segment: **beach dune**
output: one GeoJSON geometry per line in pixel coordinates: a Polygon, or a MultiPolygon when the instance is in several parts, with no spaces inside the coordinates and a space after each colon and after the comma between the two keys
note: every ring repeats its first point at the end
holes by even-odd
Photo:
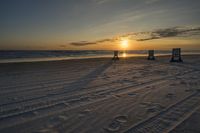
{"type": "Polygon", "coordinates": [[[200,132],[200,128],[197,123],[200,123],[200,55],[186,55],[182,57],[184,63],[170,63],[170,56],[162,56],[156,57],[156,61],[147,60],[146,57],[138,57],[122,58],[118,61],[112,61],[111,58],[86,59],[72,60],[17,63],[6,63],[0,64],[0,133],[10,133],[14,132],[23,133],[88,133],[105,133],[109,132],[130,133],[147,133],[151,132],[155,133],[168,132],[177,133],[185,131],[192,133],[200,132]]]}

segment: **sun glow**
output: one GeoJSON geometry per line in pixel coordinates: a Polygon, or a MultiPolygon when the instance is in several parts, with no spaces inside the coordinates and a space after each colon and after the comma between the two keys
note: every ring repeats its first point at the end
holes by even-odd
{"type": "Polygon", "coordinates": [[[121,48],[126,49],[128,48],[128,40],[122,40],[121,43],[121,48]]]}
{"type": "Polygon", "coordinates": [[[123,58],[127,57],[127,54],[125,52],[123,52],[122,57],[125,57],[123,58]]]}

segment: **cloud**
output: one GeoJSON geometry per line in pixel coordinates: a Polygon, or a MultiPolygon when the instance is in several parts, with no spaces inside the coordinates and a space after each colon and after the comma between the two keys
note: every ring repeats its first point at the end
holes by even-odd
{"type": "Polygon", "coordinates": [[[200,27],[193,28],[179,27],[174,27],[170,28],[162,29],[155,30],[151,32],[149,32],[145,35],[149,37],[137,39],[137,41],[146,41],[150,40],[159,39],[173,37],[190,37],[196,35],[200,35],[200,27]]]}
{"type": "Polygon", "coordinates": [[[128,33],[113,37],[114,38],[107,38],[95,41],[88,41],[72,42],[69,44],[76,46],[84,46],[88,45],[101,44],[107,42],[113,42],[121,40],[124,38],[128,38],[132,40],[141,41],[148,41],[158,39],[168,38],[173,37],[187,37],[196,36],[200,36],[200,27],[171,27],[173,28],[158,29],[151,31],[139,32],[133,33],[135,32],[128,33]]]}
{"type": "Polygon", "coordinates": [[[86,41],[72,42],[71,41],[70,45],[79,46],[93,45],[96,44],[108,42],[113,42],[117,40],[117,38],[110,38],[112,39],[106,38],[108,39],[103,39],[95,41],[90,41],[92,42],[86,41]]]}
{"type": "Polygon", "coordinates": [[[91,42],[85,41],[82,41],[78,42],[72,42],[69,44],[76,46],[82,46],[89,45],[98,44],[95,42],[91,42]]]}

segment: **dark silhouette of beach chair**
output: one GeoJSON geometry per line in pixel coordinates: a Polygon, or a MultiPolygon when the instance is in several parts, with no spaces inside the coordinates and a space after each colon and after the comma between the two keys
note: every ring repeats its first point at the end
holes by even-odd
{"type": "Polygon", "coordinates": [[[119,60],[119,55],[118,57],[119,52],[118,51],[114,51],[114,58],[113,56],[112,60],[119,60]]]}
{"type": "Polygon", "coordinates": [[[148,58],[146,59],[151,60],[155,60],[154,51],[155,50],[148,50],[148,58]]]}
{"type": "Polygon", "coordinates": [[[181,57],[181,48],[173,48],[172,51],[172,56],[170,62],[183,62],[182,58],[181,57]]]}

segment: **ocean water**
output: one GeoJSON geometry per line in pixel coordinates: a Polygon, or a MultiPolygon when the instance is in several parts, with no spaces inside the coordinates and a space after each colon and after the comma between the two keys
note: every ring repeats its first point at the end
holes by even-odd
{"type": "MultiPolygon", "coordinates": [[[[40,61],[59,60],[78,59],[91,58],[110,57],[114,56],[113,55],[113,51],[103,50],[92,50],[78,51],[70,50],[57,50],[51,51],[47,50],[49,51],[0,51],[0,63],[19,62],[29,62],[40,61]]],[[[119,55],[123,57],[138,56],[145,56],[147,55],[147,51],[145,50],[130,50],[128,51],[120,51],[119,55]]],[[[170,55],[171,53],[171,51],[165,50],[156,50],[155,53],[157,55],[170,55]]],[[[182,54],[200,54],[200,51],[182,51],[182,54]]]]}

